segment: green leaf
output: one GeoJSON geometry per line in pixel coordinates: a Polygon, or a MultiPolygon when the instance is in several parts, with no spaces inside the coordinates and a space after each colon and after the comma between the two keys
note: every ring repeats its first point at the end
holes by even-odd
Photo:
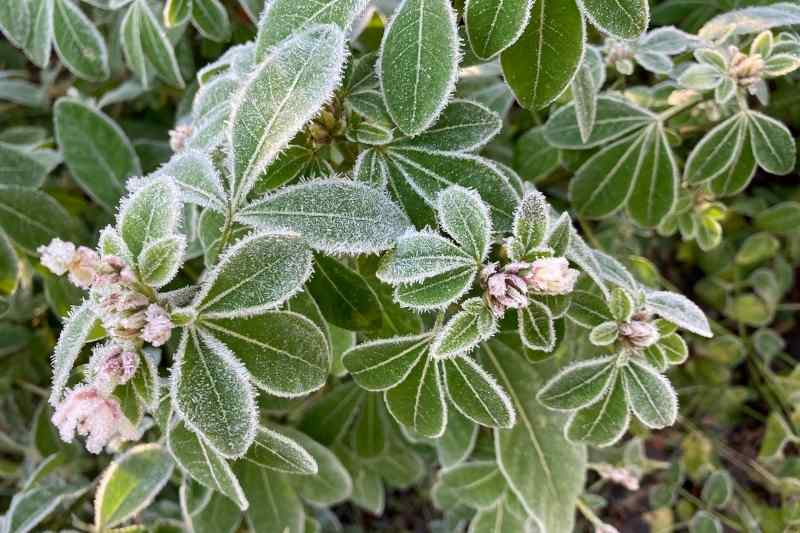
{"type": "Polygon", "coordinates": [[[0,30],[13,46],[23,48],[27,41],[32,22],[29,4],[26,0],[9,0],[4,2],[0,7],[0,30]]]}
{"type": "Polygon", "coordinates": [[[70,240],[75,234],[75,223],[68,212],[50,196],[42,192],[21,187],[0,185],[0,225],[9,237],[20,249],[29,254],[34,255],[39,246],[47,245],[54,238],[60,238],[70,240]]]}
{"type": "Polygon", "coordinates": [[[142,175],[142,168],[138,157],[128,138],[119,126],[105,114],[81,101],[73,98],[60,98],[54,106],[54,124],[56,139],[72,178],[97,202],[108,210],[114,209],[125,190],[125,183],[128,177],[142,175]]]}
{"type": "Polygon", "coordinates": [[[445,232],[453,238],[460,247],[478,261],[483,262],[488,254],[491,241],[492,228],[489,210],[476,192],[455,185],[439,193],[436,203],[436,209],[440,225],[445,232]]]}
{"type": "Polygon", "coordinates": [[[11,295],[16,289],[19,276],[19,260],[12,244],[4,232],[0,230],[0,295],[11,295]]]}
{"type": "Polygon", "coordinates": [[[250,530],[256,533],[304,533],[306,517],[302,502],[294,489],[289,482],[288,475],[262,468],[252,464],[242,462],[237,464],[236,471],[241,481],[243,490],[254,503],[247,508],[245,517],[250,530]]]}
{"type": "Polygon", "coordinates": [[[289,474],[315,475],[318,471],[318,466],[313,456],[294,440],[276,431],[271,430],[263,426],[259,426],[256,433],[255,440],[242,459],[261,467],[289,474]]]}
{"type": "Polygon", "coordinates": [[[470,524],[470,533],[516,533],[522,531],[528,532],[538,531],[538,525],[535,517],[529,516],[516,496],[508,491],[499,503],[493,508],[481,510],[475,516],[470,524]]]}
{"type": "Polygon", "coordinates": [[[347,499],[352,492],[352,481],[347,471],[333,452],[307,435],[297,430],[287,427],[279,429],[281,433],[292,439],[309,452],[318,465],[317,475],[292,477],[291,480],[304,500],[318,507],[325,507],[332,506],[347,499]]]}
{"type": "Polygon", "coordinates": [[[563,437],[563,428],[566,422],[566,415],[548,410],[538,403],[534,395],[541,384],[541,379],[524,357],[498,342],[491,341],[482,347],[489,367],[500,385],[508,392],[517,414],[517,422],[512,429],[495,430],[495,446],[498,464],[512,491],[517,496],[528,513],[535,517],[544,531],[566,533],[573,530],[575,505],[585,483],[586,448],[581,445],[571,444],[563,437]]]}
{"type": "Polygon", "coordinates": [[[27,149],[11,144],[0,142],[0,184],[5,185],[17,186],[35,189],[41,186],[49,170],[46,165],[39,160],[27,149]]]}
{"type": "Polygon", "coordinates": [[[587,54],[579,67],[577,72],[570,85],[571,90],[575,104],[575,111],[581,139],[585,143],[590,139],[595,123],[597,115],[597,104],[599,87],[595,87],[595,82],[592,69],[592,65],[587,61],[591,56],[587,54]]]}
{"type": "Polygon", "coordinates": [[[173,47],[160,22],[150,8],[146,0],[136,0],[131,6],[126,19],[130,18],[131,29],[127,37],[134,38],[134,42],[123,39],[123,47],[126,52],[126,58],[129,64],[137,74],[145,87],[147,87],[148,73],[153,72],[164,82],[175,87],[184,88],[184,83],[180,68],[173,47]]]}
{"type": "Polygon", "coordinates": [[[659,340],[658,345],[670,365],[681,365],[688,358],[689,352],[686,342],[678,334],[675,333],[663,336],[659,340]]]}
{"type": "Polygon", "coordinates": [[[99,530],[110,528],[128,519],[148,506],[170,478],[173,467],[173,462],[168,452],[159,444],[143,444],[131,448],[112,462],[102,475],[95,497],[95,527],[99,530]]]}
{"type": "Polygon", "coordinates": [[[701,510],[696,513],[692,518],[689,524],[689,533],[722,533],[723,529],[722,525],[716,517],[707,511],[701,510]]]}
{"type": "Polygon", "coordinates": [[[312,270],[312,254],[301,239],[289,234],[258,233],[240,240],[226,252],[217,265],[206,277],[201,290],[195,298],[195,305],[204,318],[227,318],[253,316],[280,305],[302,289],[312,270]]]}
{"type": "Polygon", "coordinates": [[[51,405],[55,406],[61,401],[61,397],[73,367],[97,320],[92,304],[87,300],[77,307],[73,307],[65,321],[52,357],[53,377],[49,401],[51,405]]]}
{"type": "Polygon", "coordinates": [[[360,407],[361,403],[365,396],[364,391],[354,382],[346,382],[336,386],[316,402],[304,413],[300,428],[305,433],[324,445],[330,445],[342,437],[349,428],[360,407]]]}
{"type": "Polygon", "coordinates": [[[455,86],[458,72],[459,44],[455,14],[448,0],[404,0],[396,10],[384,33],[377,65],[378,75],[386,107],[394,122],[404,134],[413,136],[424,131],[438,118],[455,86]]]}
{"type": "Polygon", "coordinates": [[[659,124],[649,128],[649,132],[640,149],[639,159],[632,177],[635,183],[628,199],[628,211],[632,219],[644,227],[655,227],[672,211],[677,200],[679,181],[677,165],[663,127],[659,124]]]}
{"type": "Polygon", "coordinates": [[[559,150],[552,145],[545,139],[545,126],[538,126],[529,130],[519,137],[514,147],[514,169],[527,181],[533,182],[538,179],[548,176],[561,166],[561,155],[559,150]]]}
{"type": "Polygon", "coordinates": [[[530,258],[531,254],[543,243],[549,224],[549,206],[543,195],[537,191],[530,191],[524,196],[515,213],[513,227],[513,243],[510,248],[511,256],[514,260],[523,261],[530,258]]]}
{"type": "Polygon", "coordinates": [[[467,37],[472,50],[479,59],[488,60],[494,57],[517,41],[522,34],[529,20],[533,0],[515,0],[498,2],[494,0],[469,0],[465,3],[464,15],[467,37]]]}
{"type": "Polygon", "coordinates": [[[31,12],[31,26],[24,52],[33,63],[41,68],[45,68],[49,62],[52,48],[53,20],[53,2],[50,0],[31,0],[28,2],[31,12]]]}
{"type": "Polygon", "coordinates": [[[360,152],[353,169],[353,180],[363,182],[377,189],[382,190],[386,187],[389,177],[388,175],[389,171],[385,159],[380,151],[375,149],[367,149],[360,152]]]}
{"type": "Polygon", "coordinates": [[[167,0],[164,6],[163,13],[163,19],[165,27],[169,29],[179,26],[188,21],[192,13],[192,0],[167,0]]]}
{"type": "Polygon", "coordinates": [[[774,233],[785,234],[795,232],[800,225],[800,202],[792,201],[785,201],[772,206],[767,209],[757,212],[754,218],[755,225],[758,229],[774,233]]]}
{"type": "Polygon", "coordinates": [[[657,314],[666,320],[697,335],[710,338],[712,334],[708,320],[702,310],[685,296],[665,291],[656,291],[646,294],[646,305],[649,311],[657,314]]]}
{"type": "Polygon", "coordinates": [[[705,482],[702,491],[702,497],[703,501],[712,507],[717,508],[725,507],[730,501],[733,494],[733,481],[729,473],[724,470],[717,470],[710,475],[705,482]]]}
{"type": "Polygon", "coordinates": [[[372,253],[384,250],[392,246],[395,240],[409,228],[409,222],[402,210],[383,192],[356,181],[331,179],[327,180],[316,180],[285,188],[250,205],[238,215],[237,221],[265,229],[297,232],[314,248],[330,254],[355,254],[372,253]]]}
{"type": "Polygon", "coordinates": [[[217,0],[193,0],[191,6],[191,16],[193,24],[198,30],[202,36],[213,41],[220,42],[225,42],[229,40],[231,36],[231,27],[227,11],[224,5],[217,0]]]}
{"type": "Polygon", "coordinates": [[[237,505],[228,498],[217,492],[211,491],[185,477],[180,489],[181,507],[183,518],[188,528],[195,533],[234,533],[238,528],[242,518],[241,511],[237,505]],[[200,504],[191,507],[186,494],[192,491],[187,487],[197,487],[196,491],[201,493],[200,504]]]}
{"type": "Polygon", "coordinates": [[[284,397],[294,397],[307,394],[323,386],[330,370],[331,363],[328,345],[323,332],[311,320],[294,312],[282,311],[270,311],[251,318],[238,318],[203,320],[203,325],[228,347],[245,366],[250,377],[256,386],[275,396],[284,397]]]}
{"type": "Polygon", "coordinates": [[[328,99],[339,82],[344,58],[344,34],[334,25],[318,25],[311,28],[284,41],[272,50],[270,54],[244,82],[234,97],[227,132],[228,142],[232,149],[233,188],[234,204],[241,204],[259,176],[296,134],[319,110],[328,99]]]}
{"type": "Polygon", "coordinates": [[[137,1],[131,4],[124,15],[120,28],[120,33],[121,47],[126,62],[131,71],[134,73],[142,87],[148,89],[154,75],[154,71],[146,56],[142,35],[143,18],[142,9],[137,1]]]}
{"type": "Polygon", "coordinates": [[[688,183],[696,184],[711,180],[725,173],[735,164],[748,134],[747,125],[747,115],[743,113],[738,113],[717,126],[705,135],[692,151],[687,162],[684,176],[688,183]]]}
{"type": "Polygon", "coordinates": [[[290,0],[272,0],[267,2],[258,24],[258,34],[256,40],[256,54],[255,59],[258,64],[264,61],[271,52],[271,48],[288,37],[303,32],[311,26],[317,24],[334,24],[343,32],[348,31],[354,20],[366,8],[366,0],[328,0],[322,3],[297,2],[290,0]]]}
{"type": "Polygon", "coordinates": [[[615,321],[604,299],[596,294],[582,289],[576,289],[571,295],[571,302],[570,307],[567,312],[567,316],[575,323],[585,328],[590,329],[595,327],[605,322],[615,321]]]}
{"type": "Polygon", "coordinates": [[[11,500],[8,510],[4,517],[4,531],[19,533],[26,533],[30,531],[35,531],[36,526],[49,515],[65,500],[79,496],[86,490],[73,484],[64,486],[38,486],[15,494],[11,500]]]}
{"type": "Polygon", "coordinates": [[[464,303],[463,310],[451,317],[445,325],[437,334],[431,346],[431,355],[438,359],[444,359],[466,354],[475,348],[478,344],[494,335],[497,330],[497,321],[492,313],[481,300],[476,298],[464,303]]]}
{"type": "Polygon", "coordinates": [[[753,153],[758,164],[767,172],[777,175],[787,175],[794,170],[796,163],[796,146],[790,131],[783,123],[756,111],[747,111],[750,135],[752,140],[753,153]]]}
{"type": "Polygon", "coordinates": [[[353,427],[351,442],[356,453],[360,458],[371,459],[379,456],[387,451],[389,443],[387,433],[388,425],[384,419],[384,407],[381,395],[377,394],[367,394],[360,413],[353,427]]]}
{"type": "Polygon", "coordinates": [[[183,263],[184,256],[186,249],[186,239],[181,235],[163,237],[158,240],[148,243],[141,252],[137,261],[142,282],[152,287],[160,288],[170,282],[175,276],[183,263]]]}
{"type": "Polygon", "coordinates": [[[185,149],[173,157],[159,169],[157,174],[172,177],[180,189],[182,201],[213,209],[223,214],[227,200],[219,175],[208,155],[199,151],[190,149],[185,149]]]}
{"type": "Polygon", "coordinates": [[[54,0],[52,28],[53,32],[53,40],[56,51],[63,64],[74,74],[79,77],[91,81],[103,81],[109,77],[108,51],[101,35],[89,19],[72,0],[54,0]]]}
{"type": "Polygon", "coordinates": [[[650,18],[648,0],[584,0],[583,5],[585,13],[593,25],[605,33],[618,38],[628,40],[637,38],[647,30],[650,18]]]}
{"type": "Polygon", "coordinates": [[[504,51],[501,56],[501,64],[505,78],[520,104],[527,109],[540,109],[554,101],[569,85],[577,70],[583,57],[586,28],[583,16],[575,0],[543,0],[533,3],[530,20],[524,32],[514,45],[504,51]]]}
{"type": "Polygon", "coordinates": [[[565,435],[571,442],[584,443],[599,447],[609,446],[619,440],[627,429],[630,421],[630,415],[622,376],[617,372],[609,389],[600,401],[577,411],[571,416],[565,431],[565,435]]]}
{"type": "Polygon", "coordinates": [[[419,311],[441,310],[460,300],[472,286],[478,270],[475,266],[467,266],[454,269],[428,278],[421,282],[401,284],[395,288],[394,298],[401,306],[410,308],[419,311]]]}
{"type": "Polygon", "coordinates": [[[478,150],[489,142],[494,136],[498,134],[502,126],[502,121],[496,113],[478,102],[457,99],[450,101],[434,124],[418,135],[397,141],[394,146],[407,146],[431,150],[458,151],[468,152],[478,150]]]}
{"type": "Polygon", "coordinates": [[[390,339],[383,339],[357,345],[345,352],[342,358],[342,362],[359,386],[370,391],[382,391],[394,387],[406,378],[427,350],[431,338],[428,334],[412,337],[402,337],[390,339]]]}
{"type": "Polygon", "coordinates": [[[537,394],[538,401],[548,408],[563,411],[571,411],[592,405],[602,397],[616,378],[616,357],[604,357],[579,362],[569,366],[552,378],[537,394]]]}
{"type": "Polygon", "coordinates": [[[172,235],[178,227],[180,208],[179,191],[172,179],[165,177],[161,177],[149,181],[122,200],[117,217],[117,228],[131,253],[137,258],[145,246],[150,243],[172,235]]]}
{"type": "Polygon", "coordinates": [[[384,257],[377,272],[377,277],[384,282],[393,284],[418,282],[462,267],[472,266],[476,262],[450,241],[431,232],[417,232],[404,235],[398,239],[394,250],[384,257]]]}
{"type": "Polygon", "coordinates": [[[552,351],[555,346],[556,338],[552,315],[548,307],[537,301],[531,300],[527,307],[518,310],[517,314],[518,318],[518,329],[520,338],[525,346],[530,349],[548,352],[552,351]]]}
{"type": "Polygon", "coordinates": [[[484,426],[500,428],[508,428],[513,427],[516,421],[516,414],[508,396],[492,377],[471,358],[465,356],[446,360],[443,364],[448,395],[455,408],[469,419],[484,426]]]}
{"type": "Polygon", "coordinates": [[[677,416],[677,395],[668,380],[647,364],[632,359],[629,364],[624,367],[622,375],[624,379],[626,394],[632,411],[642,423],[651,428],[662,428],[673,424],[677,416]]]}
{"type": "Polygon", "coordinates": [[[433,438],[441,436],[445,429],[447,420],[447,411],[441,379],[439,367],[433,357],[427,356],[420,359],[409,374],[400,384],[386,392],[386,402],[390,413],[397,421],[420,435],[433,438]]]}
{"type": "Polygon", "coordinates": [[[471,454],[476,444],[479,426],[465,416],[457,409],[448,409],[448,420],[445,432],[436,442],[437,457],[443,468],[450,468],[466,460],[471,454]]]}
{"type": "Polygon", "coordinates": [[[507,484],[495,461],[471,461],[442,472],[437,483],[443,485],[454,492],[459,501],[480,510],[493,508],[504,494],[507,484]]]}
{"type": "Polygon", "coordinates": [[[648,125],[652,123],[656,117],[649,111],[636,105],[625,99],[612,96],[600,96],[597,102],[596,119],[590,136],[584,140],[578,120],[576,107],[574,103],[559,109],[549,118],[544,131],[547,140],[551,145],[564,149],[585,149],[607,145],[611,142],[648,125]]]}
{"type": "Polygon", "coordinates": [[[173,407],[191,429],[201,434],[215,451],[226,457],[237,457],[244,454],[254,439],[257,413],[253,391],[248,380],[247,371],[230,350],[207,332],[186,328],[181,339],[171,380],[171,394],[173,407]]]}

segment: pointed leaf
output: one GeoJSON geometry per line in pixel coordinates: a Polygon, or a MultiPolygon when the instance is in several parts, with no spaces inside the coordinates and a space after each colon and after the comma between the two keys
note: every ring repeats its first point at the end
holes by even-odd
{"type": "Polygon", "coordinates": [[[653,126],[648,136],[643,142],[635,172],[631,179],[635,180],[633,189],[628,200],[628,210],[632,218],[641,225],[645,227],[655,227],[671,212],[677,200],[678,180],[678,171],[676,162],[664,130],[661,126],[653,126]]]}
{"type": "Polygon", "coordinates": [[[227,200],[219,175],[208,155],[196,150],[186,149],[171,158],[166,164],[159,169],[158,174],[172,177],[180,189],[182,201],[213,209],[220,212],[224,212],[227,200]]]}
{"type": "Polygon", "coordinates": [[[786,175],[794,170],[796,163],[796,146],[789,130],[783,123],[758,112],[750,111],[748,115],[749,121],[749,129],[752,141],[753,153],[759,165],[767,172],[777,175],[786,175]]]}
{"type": "Polygon", "coordinates": [[[599,400],[604,394],[616,376],[615,360],[612,356],[579,362],[567,367],[551,379],[537,395],[537,399],[544,405],[551,409],[569,411],[583,408],[592,404],[599,400]]]}
{"type": "Polygon", "coordinates": [[[181,235],[170,236],[148,243],[143,249],[137,261],[141,279],[147,285],[158,288],[164,286],[174,278],[183,263],[186,246],[186,239],[181,235]]]}
{"type": "Polygon", "coordinates": [[[439,367],[433,357],[427,356],[420,359],[410,373],[400,384],[386,392],[386,401],[389,411],[397,421],[423,436],[434,438],[441,436],[446,427],[447,413],[439,367]]]}
{"type": "Polygon", "coordinates": [[[52,50],[53,28],[53,0],[30,0],[28,3],[31,13],[31,26],[26,45],[24,50],[29,59],[36,65],[41,68],[45,68],[49,62],[52,50]]]}
{"type": "Polygon", "coordinates": [[[417,136],[400,140],[394,145],[399,146],[408,146],[431,150],[461,151],[468,152],[478,150],[490,141],[500,131],[502,124],[500,117],[493,111],[479,103],[466,100],[451,100],[434,124],[417,136]]]}
{"type": "Polygon", "coordinates": [[[136,257],[140,254],[145,245],[171,235],[175,232],[178,226],[180,211],[179,191],[171,178],[161,177],[147,182],[125,198],[121,203],[117,217],[117,228],[131,253],[136,257]]]}
{"type": "Polygon", "coordinates": [[[87,341],[93,328],[98,321],[91,302],[87,300],[77,307],[73,307],[65,321],[52,357],[53,377],[49,401],[51,405],[55,406],[61,401],[61,397],[73,367],[84,345],[87,341]]]}
{"type": "Polygon", "coordinates": [[[670,322],[693,333],[710,338],[712,334],[708,320],[703,312],[698,306],[682,295],[665,291],[655,291],[646,294],[646,305],[649,310],[670,322]]]}
{"type": "Polygon", "coordinates": [[[146,59],[149,70],[153,72],[166,83],[175,87],[183,88],[184,84],[179,65],[172,45],[162,25],[145,0],[136,0],[130,10],[135,10],[138,21],[138,27],[141,52],[146,59]]]}
{"type": "Polygon", "coordinates": [[[318,473],[318,467],[314,457],[294,440],[278,432],[269,429],[263,426],[259,426],[253,443],[244,456],[243,460],[272,470],[289,474],[297,474],[312,475],[318,473]]]}
{"type": "Polygon", "coordinates": [[[431,277],[451,271],[457,268],[471,266],[475,262],[467,254],[448,240],[430,232],[417,232],[405,234],[398,239],[395,249],[382,260],[381,265],[377,272],[377,277],[387,283],[405,283],[418,282],[431,277]]]}
{"type": "Polygon", "coordinates": [[[673,424],[677,416],[677,396],[669,381],[646,363],[633,360],[623,369],[623,374],[626,393],[632,412],[647,426],[651,428],[662,428],[673,424]]]}
{"type": "Polygon", "coordinates": [[[358,385],[365,389],[372,391],[380,391],[392,388],[404,380],[416,365],[421,356],[426,352],[431,339],[429,335],[379,340],[361,344],[345,352],[342,358],[342,362],[358,385]]]}
{"type": "Polygon", "coordinates": [[[552,315],[548,307],[537,301],[531,300],[527,307],[518,310],[518,323],[520,337],[524,345],[530,349],[548,352],[552,351],[555,346],[556,338],[552,315]]]}
{"type": "Polygon", "coordinates": [[[566,437],[573,442],[581,442],[600,447],[606,447],[619,440],[628,428],[630,415],[625,393],[624,381],[621,375],[615,375],[612,380],[612,384],[601,400],[589,406],[575,412],[570,418],[565,431],[566,437]]]}
{"type": "Polygon", "coordinates": [[[505,428],[513,427],[516,421],[516,414],[509,398],[506,393],[489,374],[469,357],[458,357],[444,361],[444,367],[448,396],[455,407],[465,416],[471,420],[483,426],[505,428]]]}
{"type": "Polygon", "coordinates": [[[492,229],[489,210],[476,192],[457,186],[452,186],[437,195],[436,208],[440,225],[444,231],[448,234],[467,252],[479,262],[484,261],[489,251],[492,229]]]}
{"type": "Polygon", "coordinates": [[[649,0],[584,0],[583,4],[586,15],[595,26],[603,32],[620,39],[635,39],[647,30],[649,22],[649,0]]]}
{"type": "Polygon", "coordinates": [[[713,179],[728,170],[735,162],[747,135],[747,119],[745,114],[739,113],[721,123],[705,135],[701,141],[695,146],[690,155],[686,165],[685,174],[688,183],[697,184],[713,179]]]}

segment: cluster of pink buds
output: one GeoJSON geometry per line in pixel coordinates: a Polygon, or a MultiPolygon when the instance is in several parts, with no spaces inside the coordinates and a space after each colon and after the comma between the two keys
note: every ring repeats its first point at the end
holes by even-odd
{"type": "Polygon", "coordinates": [[[633,315],[629,321],[620,325],[618,330],[620,337],[632,347],[643,349],[651,346],[658,342],[660,335],[656,326],[652,323],[650,315],[644,312],[640,312],[633,315]]]}
{"type": "Polygon", "coordinates": [[[90,363],[90,372],[94,375],[93,383],[99,390],[107,395],[111,393],[116,386],[126,384],[135,374],[139,364],[139,356],[134,346],[110,342],[96,348],[90,363]]]}
{"type": "Polygon", "coordinates": [[[529,304],[528,296],[530,292],[546,295],[558,295],[571,293],[579,274],[577,270],[569,268],[569,263],[564,257],[537,259],[531,263],[523,262],[515,262],[509,263],[499,269],[497,263],[491,263],[485,266],[481,273],[481,282],[486,290],[484,298],[494,315],[499,318],[503,316],[507,308],[520,309],[525,307],[529,304]]]}
{"type": "Polygon", "coordinates": [[[594,465],[594,468],[602,478],[622,486],[631,491],[637,491],[640,487],[640,481],[638,476],[631,470],[626,468],[618,467],[603,463],[603,464],[594,465]]]}
{"type": "Polygon", "coordinates": [[[37,251],[41,257],[41,263],[52,272],[57,275],[63,275],[67,273],[70,281],[80,288],[87,289],[92,285],[100,258],[94,250],[83,246],[76,247],[73,243],[64,241],[57,238],[51,241],[49,245],[39,247],[37,251]]]}
{"type": "Polygon", "coordinates": [[[741,52],[735,46],[731,46],[728,51],[731,58],[728,73],[738,84],[744,87],[748,87],[757,83],[762,80],[763,71],[765,67],[765,61],[759,53],[748,55],[741,52]]]}

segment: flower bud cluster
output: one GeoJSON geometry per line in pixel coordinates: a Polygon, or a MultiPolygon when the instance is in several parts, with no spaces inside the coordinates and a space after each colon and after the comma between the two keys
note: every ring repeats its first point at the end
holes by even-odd
{"type": "Polygon", "coordinates": [[[659,332],[648,313],[635,313],[629,321],[621,324],[618,329],[620,338],[630,346],[634,348],[642,349],[647,348],[657,343],[660,337],[659,332]]]}
{"type": "Polygon", "coordinates": [[[602,478],[622,486],[631,491],[637,491],[640,487],[640,482],[639,477],[632,469],[619,467],[604,463],[592,466],[602,478]]]}
{"type": "Polygon", "coordinates": [[[734,46],[730,46],[728,50],[730,61],[728,71],[729,76],[738,84],[743,87],[747,88],[761,81],[763,77],[765,62],[761,55],[757,53],[746,55],[734,46]]]}

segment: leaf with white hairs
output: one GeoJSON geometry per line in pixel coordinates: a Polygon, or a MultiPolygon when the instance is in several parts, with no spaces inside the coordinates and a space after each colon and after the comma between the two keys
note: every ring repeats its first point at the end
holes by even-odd
{"type": "Polygon", "coordinates": [[[65,321],[52,357],[53,377],[49,402],[54,406],[60,402],[63,391],[76,360],[79,355],[91,332],[98,320],[90,301],[86,300],[79,306],[73,307],[65,321]]]}
{"type": "Polygon", "coordinates": [[[137,262],[141,279],[146,284],[152,287],[159,288],[170,282],[175,276],[183,263],[186,247],[186,238],[182,235],[171,235],[149,243],[142,249],[137,262]]]}
{"type": "Polygon", "coordinates": [[[463,267],[472,266],[477,267],[475,260],[450,241],[432,232],[412,232],[402,236],[398,239],[394,250],[384,257],[376,274],[379,279],[389,284],[413,283],[463,267]]]}
{"type": "Polygon", "coordinates": [[[647,30],[650,17],[648,0],[583,0],[584,12],[592,23],[603,32],[618,38],[628,40],[637,38],[647,30]]]}
{"type": "Polygon", "coordinates": [[[294,440],[278,432],[259,425],[254,442],[243,458],[243,460],[268,469],[290,474],[317,474],[318,466],[313,456],[304,448],[294,440]]]}
{"type": "Polygon", "coordinates": [[[657,429],[672,425],[676,421],[678,406],[677,395],[669,381],[646,363],[633,359],[623,369],[622,373],[627,397],[631,409],[638,419],[648,427],[657,429]]]}
{"type": "Polygon", "coordinates": [[[646,294],[646,306],[648,310],[660,316],[666,320],[680,327],[698,335],[709,338],[713,336],[708,320],[702,310],[690,300],[682,295],[666,291],[654,291],[646,294]]]}
{"type": "Polygon", "coordinates": [[[565,368],[550,380],[537,394],[537,400],[550,409],[557,410],[570,411],[582,408],[592,404],[599,400],[616,377],[615,364],[615,358],[609,357],[603,357],[579,362],[565,368]]]}
{"type": "Polygon", "coordinates": [[[443,434],[447,421],[447,407],[438,363],[432,356],[423,356],[418,361],[406,378],[396,386],[385,393],[386,403],[390,414],[401,424],[411,429],[420,435],[432,438],[437,438],[443,434]]]}
{"type": "Polygon", "coordinates": [[[78,77],[91,81],[101,81],[107,79],[109,75],[108,49],[100,33],[91,21],[72,0],[54,0],[52,28],[55,49],[63,64],[78,77]]]}
{"type": "Polygon", "coordinates": [[[197,150],[187,149],[174,156],[163,166],[158,170],[158,174],[172,177],[180,188],[183,201],[212,209],[224,213],[226,202],[226,194],[224,190],[218,173],[209,156],[197,150]]]}
{"type": "Polygon", "coordinates": [[[374,391],[382,391],[394,387],[405,379],[419,360],[427,350],[431,340],[429,333],[420,336],[383,339],[360,344],[346,351],[342,357],[342,362],[358,385],[367,390],[374,391]]]}
{"type": "Polygon", "coordinates": [[[422,133],[414,137],[402,139],[396,142],[394,146],[407,146],[432,150],[440,150],[464,152],[469,152],[478,150],[492,140],[500,131],[502,127],[502,121],[498,114],[478,102],[457,99],[450,102],[444,109],[436,122],[422,133]]]}
{"type": "Polygon", "coordinates": [[[460,186],[452,186],[438,194],[436,202],[436,208],[440,226],[449,235],[466,251],[479,262],[485,261],[491,242],[492,228],[490,215],[488,207],[482,201],[478,193],[460,186]]]}
{"type": "Polygon", "coordinates": [[[167,236],[174,234],[178,226],[180,214],[180,193],[173,180],[168,177],[160,177],[149,181],[122,200],[117,218],[117,230],[133,255],[138,256],[146,245],[167,236]]]}
{"type": "Polygon", "coordinates": [[[457,357],[444,361],[445,381],[449,398],[453,405],[465,416],[476,423],[489,427],[508,428],[513,427],[516,421],[516,412],[507,394],[487,372],[470,357],[457,357]]]}
{"type": "Polygon", "coordinates": [[[531,8],[533,4],[533,0],[511,0],[507,1],[485,0],[467,0],[464,9],[464,15],[467,38],[471,48],[477,57],[486,60],[491,59],[510,46],[521,36],[530,19],[531,8]]]}
{"type": "Polygon", "coordinates": [[[539,191],[531,191],[525,195],[514,213],[513,233],[514,239],[511,248],[512,258],[517,261],[523,261],[537,248],[541,246],[546,235],[549,224],[549,212],[550,208],[544,196],[539,191]]]}

